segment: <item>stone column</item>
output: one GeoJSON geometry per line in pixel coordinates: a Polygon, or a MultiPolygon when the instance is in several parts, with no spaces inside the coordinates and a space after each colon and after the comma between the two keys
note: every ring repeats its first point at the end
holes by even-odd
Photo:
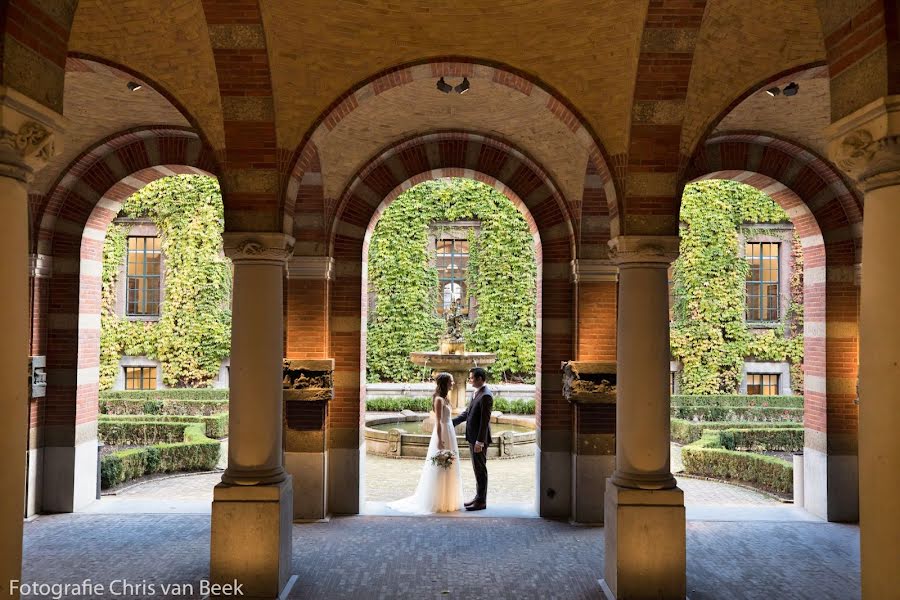
{"type": "Polygon", "coordinates": [[[0,329],[3,333],[3,341],[0,345],[0,382],[4,383],[0,397],[0,457],[5,493],[0,496],[0,595],[9,597],[9,581],[21,579],[22,545],[26,465],[29,396],[27,382],[30,331],[29,312],[29,228],[27,186],[35,169],[42,167],[53,155],[56,135],[62,128],[62,118],[29,98],[0,85],[0,204],[3,214],[0,224],[0,281],[4,289],[0,297],[0,329]]]}
{"type": "MultiPolygon", "coordinates": [[[[615,405],[574,402],[575,425],[572,461],[572,520],[579,523],[604,523],[604,499],[606,482],[615,469],[615,405]]],[[[613,327],[616,320],[615,306],[602,305],[596,298],[615,294],[618,268],[607,260],[580,259],[572,262],[572,282],[576,288],[577,308],[577,347],[576,361],[602,361],[615,362],[615,356],[601,350],[606,345],[600,342],[605,335],[612,346],[612,336],[603,331],[605,327],[613,327]],[[608,288],[611,294],[605,294],[608,288]]]]}
{"type": "Polygon", "coordinates": [[[611,259],[619,268],[617,348],[616,470],[608,481],[605,496],[605,580],[601,582],[607,595],[621,600],[635,598],[685,599],[686,590],[686,560],[685,515],[683,495],[670,471],[669,323],[668,312],[667,268],[677,255],[679,239],[675,237],[649,236],[620,236],[610,241],[611,259]]]}
{"type": "Polygon", "coordinates": [[[900,291],[900,247],[897,242],[900,231],[900,96],[889,96],[875,101],[832,125],[829,130],[829,153],[834,161],[856,179],[865,195],[864,208],[860,333],[858,461],[859,473],[860,529],[862,596],[866,599],[894,597],[900,587],[900,572],[897,568],[897,542],[900,538],[900,519],[896,518],[900,493],[900,362],[900,314],[896,306],[900,291]]]}
{"type": "Polygon", "coordinates": [[[228,583],[236,578],[243,586],[246,598],[276,598],[288,580],[291,556],[292,483],[283,466],[282,429],[283,279],[286,261],[293,248],[294,239],[284,233],[224,233],[224,250],[234,264],[229,420],[228,466],[213,494],[210,571],[213,582],[228,583]]]}

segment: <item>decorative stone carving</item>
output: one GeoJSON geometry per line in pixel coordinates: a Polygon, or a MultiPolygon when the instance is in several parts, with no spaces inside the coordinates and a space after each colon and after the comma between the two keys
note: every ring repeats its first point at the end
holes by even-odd
{"type": "Polygon", "coordinates": [[[864,191],[875,189],[890,185],[900,185],[900,96],[889,96],[875,101],[831,125],[827,131],[829,141],[829,155],[836,164],[860,184],[864,191]]]}
{"type": "Polygon", "coordinates": [[[675,236],[618,236],[609,241],[609,256],[612,263],[619,266],[637,263],[644,264],[657,264],[665,267],[677,258],[679,246],[679,238],[675,236]]]}
{"type": "Polygon", "coordinates": [[[562,364],[563,378],[563,395],[566,400],[572,403],[587,404],[616,404],[616,364],[590,361],[570,361],[562,364]]]}
{"type": "Polygon", "coordinates": [[[0,85],[0,176],[8,177],[28,182],[31,178],[32,173],[45,165],[57,152],[57,133],[62,131],[63,118],[30,98],[9,88],[0,85]]]}
{"type": "Polygon", "coordinates": [[[333,374],[334,368],[334,359],[326,359],[294,360],[285,359],[283,363],[283,396],[285,401],[328,401],[332,399],[334,394],[333,374]]]}
{"type": "Polygon", "coordinates": [[[288,235],[280,233],[254,232],[227,232],[222,235],[225,254],[234,262],[271,261],[284,262],[292,255],[294,244],[294,238],[288,235]]]}

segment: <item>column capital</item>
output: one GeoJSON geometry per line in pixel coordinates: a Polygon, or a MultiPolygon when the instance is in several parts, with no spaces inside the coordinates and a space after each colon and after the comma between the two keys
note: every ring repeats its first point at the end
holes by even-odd
{"type": "Polygon", "coordinates": [[[60,150],[62,134],[66,121],[62,116],[11,88],[0,86],[0,176],[7,177],[27,182],[32,178],[33,172],[43,167],[60,150]]]}
{"type": "Polygon", "coordinates": [[[53,262],[51,256],[38,253],[39,254],[30,254],[29,258],[30,266],[30,275],[34,278],[48,278],[52,276],[52,266],[53,262]]]}
{"type": "Polygon", "coordinates": [[[616,282],[618,279],[618,267],[607,259],[575,259],[571,261],[571,283],[594,282],[616,282]]]}
{"type": "Polygon", "coordinates": [[[832,161],[859,183],[864,192],[887,186],[900,185],[900,95],[881,97],[853,113],[834,123],[826,129],[826,135],[829,141],[828,152],[832,161]]]}
{"type": "Polygon", "coordinates": [[[292,254],[295,240],[292,236],[283,233],[273,232],[224,232],[223,237],[223,248],[226,255],[235,263],[246,262],[270,263],[275,262],[284,264],[292,254]]]}
{"type": "Polygon", "coordinates": [[[334,277],[334,259],[331,257],[315,256],[292,256],[287,263],[288,279],[303,280],[332,280],[334,277]]]}
{"type": "Polygon", "coordinates": [[[676,259],[679,253],[680,238],[676,236],[654,236],[626,235],[616,237],[609,241],[610,255],[610,261],[619,267],[637,264],[659,266],[667,266],[676,259]]]}

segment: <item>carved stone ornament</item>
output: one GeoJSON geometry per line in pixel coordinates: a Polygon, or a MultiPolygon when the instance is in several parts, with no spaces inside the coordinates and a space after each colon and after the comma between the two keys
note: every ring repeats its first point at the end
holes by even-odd
{"type": "Polygon", "coordinates": [[[226,232],[223,236],[224,247],[226,255],[233,261],[286,261],[293,253],[294,238],[285,234],[271,233],[236,233],[226,232]]]}
{"type": "Polygon", "coordinates": [[[618,266],[636,263],[668,265],[678,256],[679,240],[678,236],[619,236],[609,241],[609,258],[612,263],[618,266]]]}
{"type": "Polygon", "coordinates": [[[864,191],[891,185],[900,185],[900,96],[889,96],[875,101],[830,126],[827,132],[830,139],[829,148],[830,157],[838,166],[859,183],[864,191]]]}
{"type": "Polygon", "coordinates": [[[41,167],[55,155],[54,133],[35,121],[26,121],[15,131],[0,127],[0,165],[5,175],[24,180],[30,177],[31,171],[41,167]]]}

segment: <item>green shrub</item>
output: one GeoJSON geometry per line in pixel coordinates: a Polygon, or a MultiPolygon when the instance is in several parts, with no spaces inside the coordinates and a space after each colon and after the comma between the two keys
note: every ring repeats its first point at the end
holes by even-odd
{"type": "Polygon", "coordinates": [[[501,397],[495,397],[493,405],[493,410],[502,412],[506,414],[516,414],[531,415],[535,414],[536,403],[534,399],[526,400],[511,400],[501,397]]]}
{"type": "MultiPolygon", "coordinates": [[[[430,398],[387,397],[382,398],[371,398],[366,401],[366,410],[374,412],[399,412],[403,410],[410,410],[416,412],[430,412],[432,408],[432,402],[430,398]]],[[[493,410],[509,414],[519,414],[530,415],[535,414],[535,400],[510,400],[500,397],[494,398],[493,410]]]]}
{"type": "Polygon", "coordinates": [[[184,400],[227,401],[229,396],[229,389],[193,388],[165,388],[153,390],[130,390],[102,391],[99,395],[100,400],[111,399],[150,400],[184,400]]]}
{"type": "Polygon", "coordinates": [[[792,395],[788,396],[728,395],[671,395],[671,406],[720,407],[766,407],[803,408],[803,396],[792,395]]]}
{"type": "Polygon", "coordinates": [[[685,444],[689,444],[700,439],[704,430],[745,429],[785,429],[803,431],[802,425],[794,422],[754,422],[750,421],[740,422],[696,422],[672,418],[671,423],[671,437],[674,442],[685,444]]]}
{"type": "Polygon", "coordinates": [[[802,422],[803,414],[803,408],[765,407],[707,406],[671,406],[671,417],[697,421],[746,421],[777,422],[781,421],[802,422]]]}
{"type": "Polygon", "coordinates": [[[725,480],[736,480],[769,491],[784,495],[792,494],[793,489],[793,464],[779,458],[747,452],[738,452],[726,449],[722,444],[720,431],[706,430],[699,440],[682,448],[682,459],[685,473],[725,480]]]}
{"type": "Polygon", "coordinates": [[[101,488],[107,488],[147,474],[182,471],[213,470],[218,463],[220,450],[220,442],[205,437],[203,427],[200,423],[184,423],[182,441],[175,443],[161,443],[146,447],[119,451],[101,458],[101,488]]]}
{"type": "Polygon", "coordinates": [[[148,445],[162,443],[182,442],[184,438],[185,431],[193,423],[179,423],[151,421],[110,420],[101,419],[98,424],[98,437],[104,444],[113,445],[148,445]]]}
{"type": "Polygon", "coordinates": [[[218,413],[220,414],[191,416],[187,415],[154,415],[149,418],[145,415],[122,415],[116,414],[114,415],[104,414],[100,416],[100,421],[144,421],[161,422],[184,423],[203,423],[205,427],[206,436],[212,439],[220,439],[228,436],[228,413],[218,413]]]}
{"type": "Polygon", "coordinates": [[[99,409],[101,414],[118,415],[173,415],[206,416],[228,412],[228,400],[196,399],[173,399],[169,398],[161,399],[105,397],[99,399],[99,409]]]}
{"type": "Polygon", "coordinates": [[[755,452],[768,451],[793,452],[802,450],[804,441],[804,430],[800,428],[768,428],[738,429],[728,429],[719,431],[721,442],[726,449],[755,452]]]}

